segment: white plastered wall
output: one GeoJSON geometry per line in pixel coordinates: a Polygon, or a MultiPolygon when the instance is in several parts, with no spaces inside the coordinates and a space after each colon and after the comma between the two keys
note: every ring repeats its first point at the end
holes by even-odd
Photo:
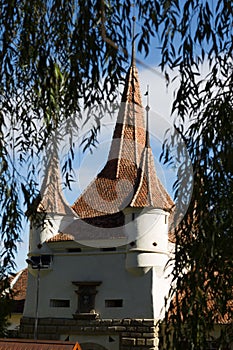
{"type": "MultiPolygon", "coordinates": [[[[151,293],[152,287],[152,277],[150,272],[142,276],[133,276],[126,271],[125,266],[125,252],[103,252],[98,251],[89,253],[62,253],[54,255],[52,270],[47,272],[41,271],[39,294],[39,317],[63,317],[72,318],[77,308],[77,295],[75,291],[78,287],[73,285],[72,282],[77,281],[102,281],[101,285],[97,287],[97,292],[95,306],[96,312],[99,313],[101,318],[125,318],[129,317],[136,318],[152,318],[153,315],[151,293]],[[64,308],[50,307],[50,299],[61,299],[70,300],[70,307],[64,308]],[[123,299],[123,307],[105,307],[105,300],[110,299],[123,299]]],[[[37,278],[29,274],[27,299],[25,305],[24,316],[29,317],[35,317],[35,312],[36,284],[37,278]]]]}

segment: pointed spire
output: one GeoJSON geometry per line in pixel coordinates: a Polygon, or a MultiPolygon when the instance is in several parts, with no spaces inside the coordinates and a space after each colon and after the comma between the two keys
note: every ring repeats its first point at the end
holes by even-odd
{"type": "MultiPolygon", "coordinates": [[[[142,102],[139,83],[138,72],[135,65],[134,48],[132,44],[132,57],[131,64],[127,73],[122,98],[107,162],[102,170],[84,192],[77,200],[72,207],[77,214],[82,218],[90,220],[96,218],[96,223],[102,217],[106,224],[109,225],[109,216],[119,213],[126,207],[152,207],[170,210],[173,205],[173,201],[168,194],[157,177],[151,148],[149,142],[149,134],[145,126],[144,108],[142,106],[142,102]]],[[[113,223],[114,228],[116,224],[115,217],[113,223]]],[[[149,110],[148,105],[147,118],[149,110]]]]}
{"type": "Polygon", "coordinates": [[[38,211],[45,211],[46,213],[50,213],[66,215],[70,215],[74,216],[73,212],[69,205],[64,198],[62,189],[61,184],[61,179],[59,162],[58,151],[55,145],[53,145],[53,149],[51,153],[50,152],[50,157],[48,162],[46,166],[44,178],[41,188],[40,195],[41,199],[38,207],[38,211]]]}
{"type": "Polygon", "coordinates": [[[151,147],[145,147],[142,157],[142,160],[140,168],[141,170],[140,172],[138,186],[133,197],[131,202],[129,206],[132,207],[149,207],[160,208],[165,210],[170,211],[174,205],[174,204],[170,196],[157,176],[154,161],[153,155],[151,147]]]}
{"type": "Polygon", "coordinates": [[[146,108],[146,146],[147,148],[150,147],[149,130],[149,113],[150,109],[149,102],[149,85],[147,85],[147,91],[145,95],[147,96],[147,104],[145,110],[146,108]]]}
{"type": "MultiPolygon", "coordinates": [[[[131,63],[126,76],[124,90],[122,96],[120,108],[113,136],[113,140],[109,154],[108,160],[113,163],[113,159],[115,159],[115,170],[112,166],[112,178],[120,178],[129,167],[125,167],[125,160],[131,161],[130,172],[134,172],[136,175],[143,149],[145,145],[145,128],[144,113],[140,89],[138,70],[137,70],[135,62],[135,24],[136,16],[133,17],[132,42],[132,52],[131,63]]],[[[128,176],[131,178],[132,174],[128,176]]]]}
{"type": "Polygon", "coordinates": [[[102,170],[81,195],[72,206],[73,210],[83,219],[87,222],[95,226],[102,227],[116,227],[124,225],[124,216],[121,212],[128,207],[136,207],[141,208],[148,207],[158,208],[169,211],[173,206],[173,202],[158,178],[156,173],[152,151],[150,147],[148,127],[149,113],[149,101],[146,109],[147,115],[147,124],[145,128],[145,119],[140,90],[138,72],[135,63],[134,41],[135,37],[133,33],[132,48],[132,57],[130,66],[126,76],[124,89],[111,145],[107,162],[102,170]]]}
{"type": "Polygon", "coordinates": [[[113,140],[109,154],[109,160],[115,159],[115,172],[112,168],[112,176],[116,178],[120,178],[121,173],[125,171],[124,166],[124,160],[126,159],[130,160],[137,168],[139,165],[142,151],[145,145],[145,132],[144,111],[142,105],[138,73],[137,68],[131,65],[127,73],[125,87],[122,96],[121,104],[113,136],[113,140]]]}
{"type": "Polygon", "coordinates": [[[131,66],[136,66],[135,63],[135,30],[136,18],[134,15],[132,18],[133,23],[132,26],[132,46],[131,61],[131,66]]]}

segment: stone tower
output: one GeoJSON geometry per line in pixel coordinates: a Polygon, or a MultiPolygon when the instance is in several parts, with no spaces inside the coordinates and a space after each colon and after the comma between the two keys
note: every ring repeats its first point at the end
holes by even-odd
{"type": "Polygon", "coordinates": [[[149,140],[149,133],[146,129],[144,110],[142,106],[138,74],[133,58],[125,80],[125,86],[107,161],[105,166],[70,208],[64,201],[60,185],[59,169],[56,155],[49,168],[38,210],[42,202],[44,211],[51,221],[55,223],[53,231],[46,229],[36,231],[33,225],[31,230],[29,258],[36,263],[29,267],[28,289],[23,319],[21,323],[21,334],[25,337],[32,337],[36,322],[38,338],[78,340],[84,350],[98,350],[158,349],[158,336],[156,323],[163,315],[161,311],[170,283],[163,269],[170,256],[168,221],[174,203],[157,177],[149,140]],[[40,272],[40,284],[38,289],[35,276],[40,272]],[[38,297],[36,311],[36,293],[38,297]],[[38,260],[41,264],[38,271],[38,260]],[[52,163],[55,170],[51,171],[52,163]],[[47,260],[47,265],[41,262],[47,260]]]}

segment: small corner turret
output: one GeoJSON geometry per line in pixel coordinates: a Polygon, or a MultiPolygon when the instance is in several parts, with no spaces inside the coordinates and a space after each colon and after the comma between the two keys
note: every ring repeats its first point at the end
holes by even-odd
{"type": "Polygon", "coordinates": [[[41,188],[40,193],[33,204],[34,204],[34,214],[30,218],[31,223],[30,228],[29,250],[29,254],[40,254],[48,252],[48,247],[44,244],[47,240],[60,232],[73,221],[77,217],[64,198],[61,186],[61,181],[59,161],[58,152],[55,146],[50,154],[45,168],[44,179],[41,188]]]}
{"type": "MultiPolygon", "coordinates": [[[[134,150],[138,152],[138,144],[143,144],[138,153],[137,175],[135,181],[134,191],[130,202],[124,210],[125,222],[125,230],[129,243],[127,251],[126,264],[126,269],[133,274],[140,275],[146,273],[153,266],[165,266],[168,254],[168,226],[169,216],[174,204],[170,196],[157,176],[151,147],[149,137],[149,106],[147,97],[146,116],[147,121],[145,128],[144,111],[142,108],[135,121],[135,139],[134,150]],[[136,124],[142,126],[138,134],[136,124]]],[[[126,99],[127,104],[134,104],[135,101],[141,101],[140,90],[137,70],[133,61],[129,70],[134,76],[127,80],[125,90],[132,91],[135,96],[126,99]],[[136,78],[138,84],[131,87],[136,78]]],[[[135,105],[130,108],[135,110],[135,105]]]]}

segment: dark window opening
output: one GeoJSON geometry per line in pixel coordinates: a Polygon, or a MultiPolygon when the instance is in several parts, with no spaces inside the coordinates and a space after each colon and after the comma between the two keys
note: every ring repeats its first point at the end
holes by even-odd
{"type": "Polygon", "coordinates": [[[51,256],[53,255],[41,255],[37,256],[33,256],[29,259],[34,263],[31,265],[33,269],[38,269],[38,267],[42,268],[49,268],[52,262],[53,257],[51,256]]]}
{"type": "Polygon", "coordinates": [[[66,308],[70,307],[70,300],[58,299],[50,299],[50,307],[62,307],[66,308]]]}
{"type": "Polygon", "coordinates": [[[51,255],[41,255],[41,264],[44,266],[49,266],[51,263],[52,259],[51,255]]]}
{"type": "Polygon", "coordinates": [[[32,256],[31,259],[34,265],[31,266],[36,268],[36,265],[39,265],[41,262],[40,258],[42,257],[38,256],[32,256]]]}
{"type": "Polygon", "coordinates": [[[23,313],[25,300],[23,299],[19,300],[11,300],[11,312],[16,313],[23,313]]]}
{"type": "Polygon", "coordinates": [[[109,308],[114,307],[123,307],[123,300],[121,299],[108,299],[110,300],[105,300],[105,307],[109,308]]]}
{"type": "Polygon", "coordinates": [[[71,253],[80,252],[82,252],[82,249],[80,248],[68,248],[67,251],[71,253]]]}
{"type": "Polygon", "coordinates": [[[95,299],[97,292],[96,287],[100,285],[101,283],[102,282],[91,281],[89,282],[71,282],[75,285],[78,286],[78,290],[75,291],[78,296],[78,306],[76,312],[74,316],[77,318],[82,318],[82,316],[92,315],[93,317],[96,315],[95,308],[95,299]]]}

